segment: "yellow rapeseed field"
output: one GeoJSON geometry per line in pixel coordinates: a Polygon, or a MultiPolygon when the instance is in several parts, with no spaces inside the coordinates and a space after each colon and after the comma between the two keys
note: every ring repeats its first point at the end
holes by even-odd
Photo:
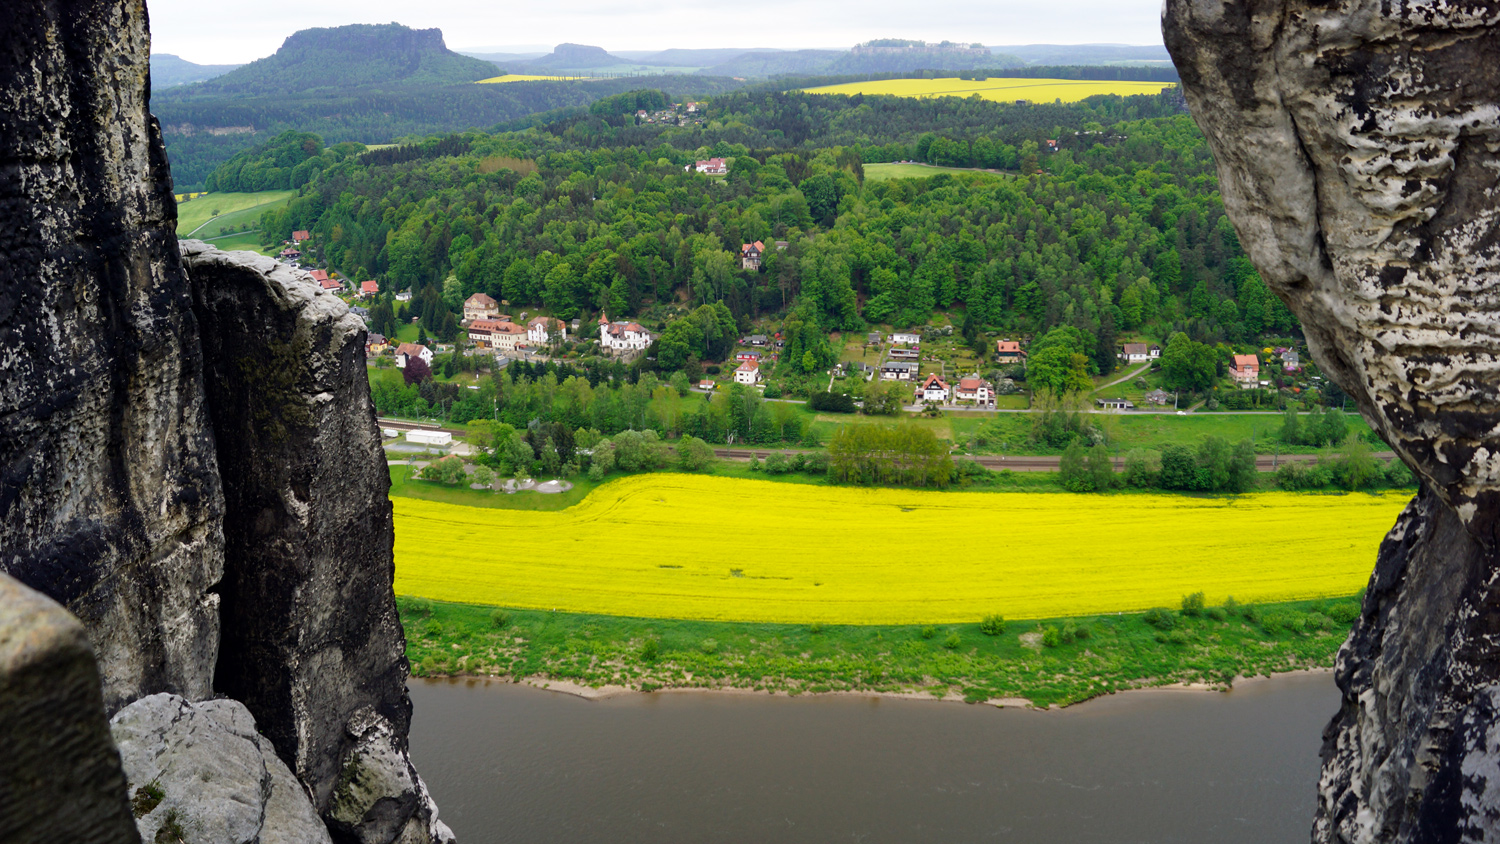
{"type": "Polygon", "coordinates": [[[469,507],[405,498],[396,498],[396,593],[460,602],[629,616],[716,620],[849,623],[937,623],[971,621],[996,611],[1010,618],[1046,618],[1176,606],[1185,593],[1205,591],[1211,604],[1231,594],[1243,602],[1351,595],[1367,581],[1379,542],[1409,497],[1398,494],[1327,495],[1276,493],[1207,499],[1170,495],[1090,495],[916,491],[831,487],[675,474],[647,474],[607,483],[571,509],[550,513],[469,507]]]}
{"type": "Polygon", "coordinates": [[[478,80],[475,84],[508,83],[530,81],[580,81],[591,79],[590,77],[570,76],[555,76],[520,74],[504,74],[504,75],[478,80]]]}
{"type": "Polygon", "coordinates": [[[1088,97],[1103,94],[1133,95],[1138,94],[1155,94],[1168,87],[1174,87],[1174,83],[1160,82],[1073,80],[1026,78],[988,78],[982,81],[953,78],[933,79],[893,79],[848,83],[804,89],[807,93],[890,95],[921,98],[949,96],[966,97],[977,94],[987,100],[1010,102],[1020,100],[1050,103],[1059,98],[1066,103],[1076,102],[1088,97]]]}

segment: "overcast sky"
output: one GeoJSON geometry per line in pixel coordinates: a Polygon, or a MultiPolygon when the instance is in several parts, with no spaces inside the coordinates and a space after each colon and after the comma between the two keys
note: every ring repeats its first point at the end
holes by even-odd
{"type": "Polygon", "coordinates": [[[844,48],[876,37],[979,42],[987,45],[1104,43],[1160,45],[1160,0],[946,0],[935,5],[904,0],[773,0],[737,5],[689,3],[678,0],[562,0],[555,2],[491,0],[261,0],[229,14],[223,6],[195,0],[148,0],[154,52],[175,54],[199,64],[244,63],[273,53],[290,33],[306,28],[395,21],[414,28],[441,28],[450,49],[550,46],[567,41],[621,50],[709,47],[844,48]]]}

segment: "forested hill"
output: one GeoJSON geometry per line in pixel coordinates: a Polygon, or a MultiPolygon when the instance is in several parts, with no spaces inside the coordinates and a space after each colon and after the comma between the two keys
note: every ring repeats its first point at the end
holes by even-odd
{"type": "Polygon", "coordinates": [[[439,29],[416,30],[394,23],[379,25],[356,25],[302,30],[288,37],[276,53],[194,87],[172,92],[170,99],[175,101],[231,95],[246,96],[278,95],[347,89],[373,85],[438,85],[471,82],[497,75],[494,64],[448,51],[439,29]]]}
{"type": "Polygon", "coordinates": [[[242,65],[201,65],[190,62],[174,55],[153,53],[150,57],[149,64],[153,91],[160,91],[171,87],[209,80],[220,76],[236,69],[242,65]]]}
{"type": "MultiPolygon", "coordinates": [[[[1119,335],[1140,330],[1162,338],[1178,330],[1201,342],[1255,342],[1268,332],[1288,332],[1296,323],[1256,276],[1224,214],[1207,145],[1187,116],[1117,121],[1107,116],[1160,109],[1158,97],[1104,98],[1070,107],[1004,107],[987,113],[989,124],[930,120],[922,101],[872,97],[844,110],[843,135],[868,125],[870,134],[849,145],[748,147],[726,138],[769,135],[821,97],[789,94],[783,101],[736,101],[737,111],[710,110],[712,129],[608,136],[606,121],[586,146],[574,140],[586,122],[506,134],[434,139],[398,156],[358,156],[330,162],[287,208],[262,218],[266,241],[281,242],[295,229],[312,229],[322,261],[353,278],[377,277],[385,294],[413,287],[411,313],[439,337],[456,334],[455,311],[466,296],[481,290],[521,311],[540,307],[560,317],[634,317],[662,335],[654,364],[667,370],[717,358],[723,308],[742,332],[757,316],[776,315],[789,337],[783,365],[811,377],[838,357],[826,333],[877,325],[922,326],[943,310],[968,324],[1034,336],[1064,327],[1079,365],[1112,368],[1119,335]],[[900,151],[907,157],[1007,167],[1013,174],[963,173],[887,181],[872,179],[868,161],[900,151]],[[759,271],[740,267],[740,243],[786,241],[785,250],[770,249],[759,271]],[[730,159],[727,178],[693,173],[691,161],[711,155],[730,159]],[[1061,108],[1075,110],[1076,133],[1040,121],[1061,108]],[[1062,139],[1062,151],[1049,154],[1037,139],[1062,139]]],[[[372,306],[373,329],[389,335],[399,317],[387,298],[372,306]]]]}

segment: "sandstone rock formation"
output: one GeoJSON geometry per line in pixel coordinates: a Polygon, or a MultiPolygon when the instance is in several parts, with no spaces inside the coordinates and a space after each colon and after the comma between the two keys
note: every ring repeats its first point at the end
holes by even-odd
{"type": "Polygon", "coordinates": [[[216,690],[244,702],[313,795],[314,802],[336,829],[369,841],[399,840],[407,823],[436,840],[447,836],[405,751],[411,708],[406,689],[405,642],[393,597],[393,532],[388,471],[365,375],[364,326],[338,298],[320,289],[306,273],[249,252],[226,253],[192,240],[182,247],[202,331],[206,380],[226,504],[222,643],[215,680],[216,690]]]}
{"type": "Polygon", "coordinates": [[[81,623],[53,601],[0,573],[0,749],[0,840],[9,844],[50,844],[61,840],[86,844],[135,844],[138,840],[126,799],[126,781],[107,726],[95,660],[81,623]]]}
{"type": "Polygon", "coordinates": [[[194,703],[222,693],[242,699],[277,752],[303,784],[336,842],[417,844],[451,839],[406,754],[409,719],[403,637],[394,607],[391,518],[385,467],[362,361],[363,329],[337,301],[271,261],[194,247],[191,284],[175,236],[175,206],[158,128],[147,111],[148,38],[143,0],[14,0],[0,21],[0,266],[0,480],[0,570],[61,603],[81,619],[97,656],[105,711],[115,712],[148,695],[170,692],[194,703]]]}
{"type": "Polygon", "coordinates": [[[172,840],[190,844],[329,844],[330,836],[297,779],[277,755],[271,741],[257,733],[254,719],[241,703],[220,699],[193,704],[178,696],[164,693],[144,697],[121,710],[109,721],[134,801],[142,841],[172,840]]]}
{"type": "Polygon", "coordinates": [[[1424,487],[1383,544],[1360,622],[1340,655],[1337,677],[1345,702],[1326,733],[1316,841],[1500,841],[1500,664],[1494,656],[1500,622],[1496,533],[1500,520],[1500,210],[1500,6],[1420,0],[1167,0],[1162,27],[1193,115],[1208,137],[1218,165],[1225,205],[1247,250],[1268,284],[1300,317],[1314,358],[1358,403],[1367,420],[1417,473],[1424,487]]]}
{"type": "Polygon", "coordinates": [[[84,621],[98,656],[109,710],[153,691],[173,691],[195,699],[210,694],[218,639],[218,597],[212,590],[222,574],[221,493],[203,395],[197,330],[174,236],[175,208],[160,135],[146,110],[147,37],[141,3],[18,0],[6,4],[0,34],[7,49],[0,63],[0,347],[0,468],[0,569],[59,601],[84,621]]]}

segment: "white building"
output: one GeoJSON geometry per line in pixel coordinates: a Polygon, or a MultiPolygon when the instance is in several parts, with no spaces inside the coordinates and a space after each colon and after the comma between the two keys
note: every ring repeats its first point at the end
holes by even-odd
{"type": "Polygon", "coordinates": [[[530,319],[527,324],[527,339],[531,344],[540,346],[545,345],[553,340],[564,341],[567,337],[565,324],[560,320],[550,317],[538,316],[530,319]]]}
{"type": "Polygon", "coordinates": [[[1151,359],[1150,350],[1147,344],[1141,343],[1127,343],[1123,345],[1123,349],[1119,357],[1128,363],[1136,363],[1145,362],[1151,359]]]}
{"type": "Polygon", "coordinates": [[[495,318],[499,313],[499,304],[491,297],[484,293],[480,292],[472,295],[463,304],[463,319],[469,321],[495,318]]]}
{"type": "Polygon", "coordinates": [[[948,402],[949,392],[949,387],[938,375],[934,374],[929,376],[917,390],[916,397],[918,401],[944,403],[948,402]]]}
{"type": "Polygon", "coordinates": [[[739,365],[735,371],[734,376],[735,382],[740,384],[751,385],[756,384],[759,379],[759,366],[757,361],[745,361],[739,365]]]}
{"type": "Polygon", "coordinates": [[[452,434],[447,432],[427,430],[412,430],[405,433],[405,438],[408,442],[421,445],[445,448],[452,444],[452,434]]]}
{"type": "Polygon", "coordinates": [[[890,340],[891,344],[904,345],[919,345],[921,341],[920,334],[908,332],[898,332],[892,334],[890,340]]]}
{"type": "Polygon", "coordinates": [[[418,357],[425,363],[429,364],[434,356],[432,350],[423,345],[412,343],[401,343],[397,348],[395,354],[395,361],[398,368],[404,369],[410,357],[418,357]]]}
{"type": "Polygon", "coordinates": [[[919,367],[917,363],[897,361],[889,361],[882,364],[880,370],[880,376],[882,380],[904,380],[909,381],[914,380],[918,372],[919,367]]]}
{"type": "Polygon", "coordinates": [[[985,406],[993,403],[995,394],[990,383],[978,377],[962,377],[954,390],[954,398],[959,401],[972,401],[985,406]]]}
{"type": "Polygon", "coordinates": [[[618,353],[644,350],[651,342],[651,334],[637,323],[620,321],[611,322],[603,314],[599,319],[599,344],[605,350],[618,353]]]}
{"type": "Polygon", "coordinates": [[[727,175],[727,163],[725,158],[711,158],[709,159],[696,161],[694,166],[697,172],[712,175],[727,175]]]}
{"type": "Polygon", "coordinates": [[[512,322],[506,321],[501,321],[491,330],[490,348],[501,351],[514,351],[517,347],[525,344],[527,337],[526,329],[512,322]]]}

